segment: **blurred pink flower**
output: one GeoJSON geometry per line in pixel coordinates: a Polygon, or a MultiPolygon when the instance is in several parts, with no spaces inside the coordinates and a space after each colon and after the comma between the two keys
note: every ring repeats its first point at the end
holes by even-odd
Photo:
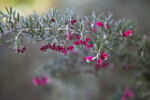
{"type": "Polygon", "coordinates": [[[64,50],[63,52],[66,57],[67,54],[67,50],[64,50]]]}
{"type": "Polygon", "coordinates": [[[89,63],[90,62],[93,60],[93,56],[88,56],[84,58],[85,61],[89,63]]]}
{"type": "Polygon", "coordinates": [[[51,81],[49,78],[45,77],[40,77],[42,78],[36,77],[35,76],[32,80],[32,83],[35,85],[45,85],[52,82],[51,81]]]}
{"type": "Polygon", "coordinates": [[[87,46],[87,41],[83,41],[83,45],[87,46]]]}
{"type": "Polygon", "coordinates": [[[89,42],[90,42],[90,38],[86,38],[86,41],[89,42]]]}
{"type": "Polygon", "coordinates": [[[134,92],[132,91],[127,87],[124,89],[123,95],[121,99],[122,100],[124,100],[129,99],[134,97],[134,92]]]}
{"type": "Polygon", "coordinates": [[[95,25],[96,23],[96,27],[98,27],[103,26],[103,23],[101,22],[96,22],[95,25]]]}
{"type": "Polygon", "coordinates": [[[80,36],[76,35],[76,39],[80,40],[80,36]]]}
{"type": "Polygon", "coordinates": [[[73,19],[75,20],[71,20],[71,24],[73,25],[78,22],[76,21],[78,20],[73,19]]]}
{"type": "Polygon", "coordinates": [[[132,30],[127,30],[127,31],[123,33],[124,38],[125,37],[132,36],[133,32],[132,30]]]}
{"type": "Polygon", "coordinates": [[[102,59],[98,59],[99,66],[100,65],[102,65],[102,59]]]}
{"type": "Polygon", "coordinates": [[[106,53],[104,53],[101,55],[101,59],[107,60],[108,58],[108,54],[106,53]]]}
{"type": "Polygon", "coordinates": [[[123,95],[127,98],[130,98],[134,97],[134,92],[132,92],[127,86],[124,90],[124,91],[123,95]]]}
{"type": "Polygon", "coordinates": [[[107,23],[106,25],[106,29],[109,29],[109,25],[107,23]]]}
{"type": "Polygon", "coordinates": [[[68,47],[67,48],[68,51],[73,51],[74,50],[74,46],[70,46],[68,47]]]}
{"type": "Polygon", "coordinates": [[[86,47],[87,51],[88,50],[94,46],[95,45],[91,44],[87,46],[86,47]]]}
{"type": "Polygon", "coordinates": [[[75,45],[80,45],[80,42],[79,41],[75,41],[74,44],[75,45]]]}

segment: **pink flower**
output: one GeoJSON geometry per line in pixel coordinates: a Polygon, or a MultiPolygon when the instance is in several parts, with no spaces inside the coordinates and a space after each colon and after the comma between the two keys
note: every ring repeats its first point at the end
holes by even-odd
{"type": "Polygon", "coordinates": [[[132,92],[127,86],[124,90],[123,96],[126,98],[130,98],[134,97],[134,92],[132,92]]]}
{"type": "Polygon", "coordinates": [[[87,46],[87,42],[86,41],[82,42],[85,43],[83,45],[87,46]]]}
{"type": "Polygon", "coordinates": [[[75,45],[80,45],[80,42],[79,41],[75,41],[74,44],[75,45]]]}
{"type": "Polygon", "coordinates": [[[20,53],[22,51],[19,49],[17,49],[17,52],[20,53]]]}
{"type": "Polygon", "coordinates": [[[128,37],[128,33],[124,32],[123,35],[124,37],[128,37]]]}
{"type": "Polygon", "coordinates": [[[76,21],[78,20],[73,19],[75,20],[71,20],[71,24],[73,25],[78,22],[76,21]]]}
{"type": "Polygon", "coordinates": [[[40,77],[35,77],[32,79],[32,83],[35,85],[45,85],[51,82],[51,80],[46,77],[44,77],[38,78],[40,77]]]}
{"type": "Polygon", "coordinates": [[[22,50],[26,51],[26,47],[24,46],[22,50]]]}
{"type": "Polygon", "coordinates": [[[132,36],[133,32],[132,30],[127,30],[127,31],[123,33],[124,38],[125,37],[132,36]]]}
{"type": "Polygon", "coordinates": [[[42,77],[41,82],[42,85],[45,85],[49,83],[50,81],[51,80],[46,77],[42,77]]]}
{"type": "Polygon", "coordinates": [[[102,65],[102,59],[98,59],[98,64],[101,65],[102,65]]]}
{"type": "Polygon", "coordinates": [[[57,51],[60,52],[62,51],[62,48],[59,46],[57,46],[57,51]]]}
{"type": "Polygon", "coordinates": [[[36,77],[32,79],[32,83],[35,85],[41,85],[41,80],[37,77],[36,77]]]}
{"type": "Polygon", "coordinates": [[[79,41],[80,40],[80,36],[76,35],[76,37],[79,41]]]}
{"type": "Polygon", "coordinates": [[[89,63],[90,62],[93,60],[93,56],[88,56],[84,58],[85,61],[89,63]]]}
{"type": "Polygon", "coordinates": [[[79,44],[82,45],[83,43],[83,41],[81,40],[79,40],[79,44]]]}
{"type": "Polygon", "coordinates": [[[123,95],[121,99],[122,100],[124,100],[129,99],[134,97],[134,92],[133,92],[130,90],[129,89],[127,86],[124,90],[123,95]]]}
{"type": "Polygon", "coordinates": [[[52,47],[50,43],[48,45],[49,50],[50,48],[51,50],[51,46],[52,47]]]}
{"type": "Polygon", "coordinates": [[[94,46],[95,45],[91,44],[87,46],[86,47],[87,51],[88,50],[94,46]]]}
{"type": "Polygon", "coordinates": [[[132,30],[127,30],[126,33],[128,33],[128,36],[132,36],[133,32],[132,30]]]}
{"type": "Polygon", "coordinates": [[[55,22],[55,19],[51,19],[50,23],[55,22]]]}
{"type": "Polygon", "coordinates": [[[103,23],[101,22],[96,22],[95,25],[96,23],[96,27],[98,27],[103,26],[103,23]]]}
{"type": "Polygon", "coordinates": [[[67,54],[67,50],[64,50],[63,52],[66,57],[67,54]]]}
{"type": "Polygon", "coordinates": [[[74,50],[74,46],[70,46],[66,49],[69,51],[73,51],[74,50]]]}
{"type": "Polygon", "coordinates": [[[106,53],[104,53],[101,55],[101,59],[107,60],[108,58],[108,54],[106,53]]]}
{"type": "Polygon", "coordinates": [[[106,29],[109,29],[109,25],[107,23],[106,25],[106,29]]]}
{"type": "Polygon", "coordinates": [[[86,38],[86,41],[89,42],[90,42],[90,38],[86,38]]]}

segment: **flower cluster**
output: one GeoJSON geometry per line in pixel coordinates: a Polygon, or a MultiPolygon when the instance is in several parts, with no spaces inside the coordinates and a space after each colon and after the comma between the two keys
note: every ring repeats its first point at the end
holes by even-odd
{"type": "Polygon", "coordinates": [[[86,50],[88,50],[94,46],[93,44],[87,44],[90,43],[91,39],[89,38],[84,39],[86,40],[81,40],[81,38],[77,35],[76,34],[76,39],[80,40],[79,41],[75,41],[74,44],[75,46],[80,45],[86,46],[86,50]]]}
{"type": "Polygon", "coordinates": [[[70,46],[66,48],[67,47],[57,45],[57,47],[55,42],[52,46],[50,43],[47,45],[45,45],[40,48],[40,50],[46,52],[47,49],[52,49],[50,50],[57,51],[59,54],[60,52],[64,53],[65,57],[67,55],[67,51],[73,51],[74,50],[74,46],[70,46]]]}
{"type": "MultiPolygon", "coordinates": [[[[102,65],[103,64],[102,59],[105,60],[109,59],[108,58],[108,54],[107,53],[103,53],[97,61],[97,63],[95,67],[96,71],[100,71],[99,70],[102,65]]],[[[85,59],[84,60],[89,63],[90,62],[96,59],[98,57],[88,56],[83,58],[85,59]]],[[[105,66],[105,65],[104,64],[104,66],[105,66]]]]}
{"type": "Polygon", "coordinates": [[[51,83],[51,80],[49,78],[42,76],[44,77],[35,77],[32,79],[32,83],[37,86],[38,85],[45,85],[51,83]]]}
{"type": "Polygon", "coordinates": [[[15,51],[18,53],[24,54],[25,50],[26,52],[26,47],[25,46],[20,49],[19,48],[15,51]]]}

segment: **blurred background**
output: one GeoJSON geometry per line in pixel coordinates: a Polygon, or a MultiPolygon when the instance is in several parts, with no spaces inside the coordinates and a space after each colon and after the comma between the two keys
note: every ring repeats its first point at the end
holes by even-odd
{"type": "MultiPolygon", "coordinates": [[[[122,72],[119,72],[117,68],[109,68],[101,72],[98,78],[94,76],[90,75],[86,75],[68,76],[67,79],[57,78],[51,78],[59,84],[57,84],[50,86],[45,86],[37,87],[32,84],[32,79],[35,75],[35,70],[41,65],[47,62],[58,54],[51,53],[47,53],[47,54],[40,52],[39,47],[42,44],[33,44],[29,42],[25,44],[28,48],[25,56],[23,55],[16,54],[10,49],[8,49],[9,44],[4,45],[0,50],[0,100],[120,100],[118,99],[113,99],[110,97],[114,97],[122,91],[117,87],[121,87],[126,84],[130,85],[128,81],[132,81],[132,77],[129,78],[130,74],[126,75],[126,74],[122,75],[122,72]]],[[[77,10],[77,12],[82,16],[90,15],[93,10],[98,14],[103,12],[108,13],[110,10],[114,15],[114,19],[119,19],[124,17],[133,20],[137,23],[137,27],[138,33],[135,34],[144,34],[149,32],[150,20],[149,21],[150,15],[150,0],[0,0],[0,10],[4,10],[5,6],[9,7],[11,6],[15,9],[20,12],[20,14],[25,16],[32,13],[35,9],[40,15],[49,9],[54,8],[58,8],[62,12],[68,8],[73,9],[74,6],[77,10]]]]}

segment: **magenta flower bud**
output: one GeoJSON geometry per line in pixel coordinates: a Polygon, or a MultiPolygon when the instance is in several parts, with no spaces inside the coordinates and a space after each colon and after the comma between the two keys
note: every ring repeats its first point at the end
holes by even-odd
{"type": "Polygon", "coordinates": [[[90,38],[86,38],[86,41],[89,42],[90,42],[90,38]]]}
{"type": "Polygon", "coordinates": [[[50,23],[55,22],[55,19],[51,19],[50,23]]]}
{"type": "Polygon", "coordinates": [[[51,82],[50,79],[49,79],[46,77],[42,77],[41,80],[41,85],[45,85],[51,82]]]}
{"type": "Polygon", "coordinates": [[[131,98],[134,97],[134,92],[132,92],[127,86],[124,90],[123,96],[127,98],[131,98]]]}
{"type": "Polygon", "coordinates": [[[125,37],[132,36],[133,32],[132,30],[127,30],[127,31],[123,33],[124,38],[125,37]]]}
{"type": "Polygon", "coordinates": [[[67,50],[63,50],[65,51],[63,52],[66,57],[67,54],[67,50]]]}
{"type": "Polygon", "coordinates": [[[74,44],[75,45],[80,45],[80,42],[79,41],[75,41],[74,44]]]}
{"type": "Polygon", "coordinates": [[[122,100],[130,99],[134,97],[134,92],[133,92],[130,90],[129,89],[127,86],[124,90],[123,95],[121,99],[122,100]]]}
{"type": "Polygon", "coordinates": [[[106,29],[109,29],[109,25],[107,23],[106,25],[106,29]]]}
{"type": "Polygon", "coordinates": [[[20,53],[22,51],[19,49],[17,49],[17,52],[20,53]]]}
{"type": "Polygon", "coordinates": [[[84,40],[83,45],[87,46],[87,42],[85,41],[84,40]]]}
{"type": "Polygon", "coordinates": [[[51,44],[49,42],[48,47],[50,50],[51,48],[51,44]]]}
{"type": "Polygon", "coordinates": [[[73,51],[74,50],[74,46],[70,46],[66,49],[69,51],[73,51]]]}
{"type": "Polygon", "coordinates": [[[41,82],[39,78],[37,77],[35,77],[32,79],[32,83],[35,85],[41,85],[41,82]]]}
{"type": "Polygon", "coordinates": [[[128,33],[126,32],[124,32],[123,35],[124,37],[128,37],[128,33]]]}
{"type": "Polygon", "coordinates": [[[106,53],[104,53],[101,55],[101,59],[107,60],[108,58],[108,54],[106,53]]]}
{"type": "Polygon", "coordinates": [[[80,40],[80,36],[76,35],[76,39],[80,40]]]}
{"type": "Polygon", "coordinates": [[[21,51],[22,55],[24,52],[23,48],[21,51]]]}
{"type": "Polygon", "coordinates": [[[128,30],[125,32],[129,35],[127,36],[132,36],[133,32],[132,30],[128,30]]]}
{"type": "Polygon", "coordinates": [[[23,50],[26,51],[26,47],[24,45],[23,50]]]}
{"type": "Polygon", "coordinates": [[[75,20],[71,20],[71,24],[73,25],[78,22],[76,21],[78,20],[73,19],[75,20]]]}
{"type": "Polygon", "coordinates": [[[102,59],[98,59],[98,64],[101,65],[102,65],[102,59]]]}
{"type": "Polygon", "coordinates": [[[81,40],[79,40],[79,44],[82,45],[83,43],[83,41],[81,40]]]}
{"type": "Polygon", "coordinates": [[[103,25],[103,23],[101,22],[97,22],[95,23],[96,27],[104,26],[103,25]]]}
{"type": "Polygon", "coordinates": [[[49,78],[45,77],[39,78],[40,77],[35,77],[32,79],[32,83],[35,85],[45,85],[52,82],[51,81],[49,78]]]}
{"type": "Polygon", "coordinates": [[[95,45],[91,44],[87,46],[86,47],[87,50],[91,49],[91,48],[95,45]]]}

